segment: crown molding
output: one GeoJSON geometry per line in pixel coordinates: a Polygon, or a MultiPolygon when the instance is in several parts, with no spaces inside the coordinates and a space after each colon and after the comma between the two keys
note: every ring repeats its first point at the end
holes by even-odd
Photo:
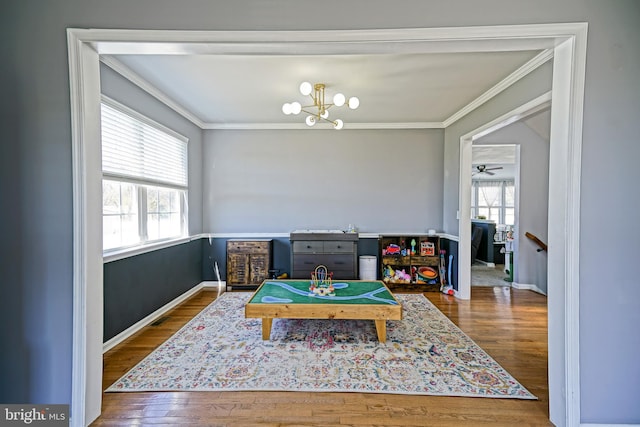
{"type": "MultiPolygon", "coordinates": [[[[312,128],[303,123],[205,123],[202,129],[211,130],[310,130],[335,130],[330,124],[318,124],[312,128]]],[[[400,122],[396,123],[345,123],[343,130],[362,130],[373,129],[377,130],[386,129],[439,129],[444,128],[443,122],[400,122]]]]}
{"type": "Polygon", "coordinates": [[[204,128],[205,123],[187,109],[178,103],[169,96],[160,90],[145,79],[118,60],[111,56],[100,55],[100,61],[104,64],[109,67],[158,100],[200,128],[204,128]]]}
{"type": "Polygon", "coordinates": [[[516,70],[508,76],[457,112],[443,122],[445,128],[449,126],[455,122],[479,107],[511,86],[521,79],[553,58],[554,53],[553,49],[546,49],[516,70]]]}

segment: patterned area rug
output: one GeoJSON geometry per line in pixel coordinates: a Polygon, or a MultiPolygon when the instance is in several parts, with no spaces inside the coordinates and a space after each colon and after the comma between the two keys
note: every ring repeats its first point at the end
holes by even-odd
{"type": "Polygon", "coordinates": [[[252,294],[235,292],[223,294],[168,340],[106,390],[109,392],[161,391],[283,391],[352,392],[537,399],[490,357],[421,294],[396,294],[403,307],[403,321],[387,321],[387,343],[378,343],[374,322],[361,320],[314,320],[274,319],[271,340],[261,340],[261,319],[244,319],[244,304],[252,294]]]}

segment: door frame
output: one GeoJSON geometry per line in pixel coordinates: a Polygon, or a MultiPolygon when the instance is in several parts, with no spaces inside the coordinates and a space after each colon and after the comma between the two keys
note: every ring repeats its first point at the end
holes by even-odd
{"type": "MultiPolygon", "coordinates": [[[[472,147],[474,141],[516,122],[546,109],[551,105],[552,97],[552,90],[500,116],[460,137],[460,181],[459,191],[460,199],[459,230],[460,239],[459,246],[459,258],[460,262],[458,266],[459,284],[456,296],[462,299],[470,299],[471,287],[471,261],[470,257],[471,245],[471,203],[471,191],[472,147]],[[465,228],[469,230],[468,239],[462,239],[462,232],[465,228]],[[464,261],[464,254],[469,254],[467,263],[461,265],[464,261]],[[468,280],[463,279],[468,276],[468,280]]],[[[516,147],[516,186],[517,184],[515,213],[518,223],[520,211],[519,207],[520,201],[519,197],[520,175],[520,145],[515,143],[516,147]]],[[[516,234],[515,246],[519,245],[519,233],[516,234]]]]}
{"type": "MultiPolygon", "coordinates": [[[[389,52],[390,46],[395,53],[412,52],[460,52],[547,49],[554,49],[553,100],[551,131],[550,181],[556,186],[550,191],[549,248],[556,259],[549,265],[549,373],[550,419],[557,425],[578,425],[580,420],[579,343],[579,265],[580,175],[587,23],[564,23],[469,27],[361,30],[303,31],[188,31],[166,30],[67,29],[71,111],[73,186],[73,338],[71,421],[73,425],[87,425],[101,414],[103,298],[101,217],[100,81],[98,55],[125,53],[229,53],[292,54],[310,51],[329,54],[389,52]]],[[[459,229],[460,249],[459,266],[470,261],[464,249],[465,241],[470,238],[470,230],[459,229]]],[[[460,194],[459,211],[463,214],[471,201],[460,194]]],[[[461,147],[460,166],[468,154],[461,147]]],[[[471,174],[469,168],[460,170],[460,179],[465,172],[471,174]]],[[[460,277],[460,282],[470,279],[468,275],[460,277]]]]}

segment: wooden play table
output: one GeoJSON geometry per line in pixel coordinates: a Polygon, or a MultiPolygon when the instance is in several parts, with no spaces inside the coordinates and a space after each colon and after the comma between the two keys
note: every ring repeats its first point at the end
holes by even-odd
{"type": "Polygon", "coordinates": [[[308,319],[351,319],[374,320],[379,341],[384,343],[386,339],[386,320],[402,320],[402,306],[382,281],[343,280],[334,282],[335,296],[321,296],[309,291],[310,280],[265,280],[255,292],[245,305],[245,318],[262,318],[262,337],[264,341],[270,339],[273,318],[308,319]]]}

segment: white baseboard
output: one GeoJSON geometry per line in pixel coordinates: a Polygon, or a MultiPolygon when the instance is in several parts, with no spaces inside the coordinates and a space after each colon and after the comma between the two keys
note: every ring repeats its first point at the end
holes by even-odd
{"type": "Polygon", "coordinates": [[[546,293],[541,289],[534,284],[521,284],[516,282],[512,282],[511,285],[513,288],[523,290],[531,290],[546,296],[546,293]]]}
{"type": "Polygon", "coordinates": [[[109,340],[103,344],[103,354],[124,341],[174,308],[178,305],[197,293],[197,292],[206,287],[218,287],[218,282],[216,281],[206,282],[202,282],[192,288],[175,299],[171,301],[147,316],[109,340]]]}
{"type": "Polygon", "coordinates": [[[205,288],[220,288],[223,292],[226,287],[226,281],[219,281],[221,282],[215,281],[204,281],[200,283],[201,286],[205,288]]]}
{"type": "Polygon", "coordinates": [[[640,427],[640,424],[605,424],[597,423],[599,424],[585,423],[580,423],[580,427],[640,427]]]}
{"type": "Polygon", "coordinates": [[[491,268],[495,268],[496,264],[492,262],[489,262],[478,259],[477,258],[474,262],[480,263],[481,264],[487,267],[491,268]]]}

